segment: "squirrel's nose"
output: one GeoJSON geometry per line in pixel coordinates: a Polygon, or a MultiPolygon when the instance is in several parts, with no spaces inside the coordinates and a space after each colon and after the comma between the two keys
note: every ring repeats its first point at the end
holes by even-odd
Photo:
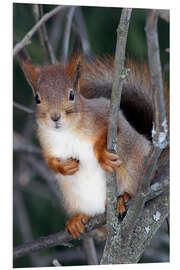
{"type": "Polygon", "coordinates": [[[52,116],[51,114],[51,119],[55,122],[56,122],[60,119],[60,115],[54,114],[52,116]]]}

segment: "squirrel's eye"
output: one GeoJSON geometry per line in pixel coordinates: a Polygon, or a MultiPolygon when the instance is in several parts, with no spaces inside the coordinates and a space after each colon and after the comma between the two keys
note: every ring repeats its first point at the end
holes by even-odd
{"type": "Polygon", "coordinates": [[[38,94],[36,94],[35,98],[36,104],[40,104],[41,102],[40,98],[38,94]]]}
{"type": "Polygon", "coordinates": [[[74,92],[71,90],[69,93],[69,100],[72,101],[73,101],[75,96],[74,97],[74,92]]]}

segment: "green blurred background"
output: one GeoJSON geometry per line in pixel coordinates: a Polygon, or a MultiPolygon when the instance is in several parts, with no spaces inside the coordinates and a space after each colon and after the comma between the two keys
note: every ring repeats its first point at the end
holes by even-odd
{"type": "MultiPolygon", "coordinates": [[[[13,156],[14,166],[14,216],[13,220],[14,236],[14,246],[18,245],[24,242],[28,239],[34,238],[56,232],[64,228],[65,215],[61,206],[57,204],[48,188],[46,183],[43,178],[25,159],[28,155],[15,151],[13,156]]],[[[113,55],[115,51],[116,39],[116,31],[119,21],[121,12],[121,8],[93,7],[81,7],[84,22],[86,29],[90,47],[91,54],[102,56],[106,54],[113,55]]],[[[27,256],[14,262],[14,267],[45,266],[51,266],[53,258],[59,257],[63,265],[78,265],[87,264],[86,258],[82,250],[81,243],[74,241],[74,248],[64,247],[59,247],[41,251],[37,255],[27,256]]],[[[126,54],[141,62],[147,59],[147,55],[145,35],[144,29],[147,11],[143,9],[133,9],[129,30],[128,37],[126,54]]],[[[160,262],[169,260],[169,248],[166,225],[165,223],[153,241],[151,245],[142,258],[140,262],[160,262]]],[[[32,4],[13,4],[13,30],[19,40],[31,29],[35,22],[32,12],[32,4]]],[[[31,90],[15,58],[14,60],[13,73],[13,95],[14,101],[29,107],[33,107],[32,96],[31,90]]],[[[14,131],[28,138],[29,141],[38,146],[38,142],[35,135],[35,126],[33,116],[29,115],[17,109],[14,109],[13,118],[13,125],[14,131]],[[30,120],[31,125],[27,125],[30,120]]],[[[169,46],[169,23],[160,18],[158,23],[160,50],[162,67],[168,80],[168,72],[169,54],[165,51],[169,46]]],[[[57,59],[60,59],[63,36],[63,32],[66,22],[67,9],[48,21],[46,25],[49,37],[52,37],[55,23],[59,20],[56,18],[60,15],[58,28],[56,31],[57,38],[54,46],[57,59]]],[[[38,37],[37,33],[32,37],[31,44],[25,47],[35,63],[43,63],[42,49],[38,37]]],[[[104,242],[96,243],[97,250],[100,257],[103,249],[104,242]]],[[[44,14],[56,6],[50,5],[43,5],[44,14]]],[[[36,157],[41,160],[41,156],[36,157]]]]}

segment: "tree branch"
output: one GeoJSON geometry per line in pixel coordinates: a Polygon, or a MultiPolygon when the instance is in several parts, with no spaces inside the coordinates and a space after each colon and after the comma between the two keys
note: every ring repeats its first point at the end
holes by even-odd
{"type": "Polygon", "coordinates": [[[13,150],[19,152],[26,152],[30,153],[41,154],[41,149],[29,143],[28,140],[27,140],[22,136],[15,132],[13,134],[13,150]]]}
{"type": "MultiPolygon", "coordinates": [[[[164,193],[160,196],[156,197],[152,202],[152,200],[147,203],[143,210],[143,214],[138,218],[137,222],[132,234],[131,240],[128,247],[128,257],[126,254],[126,260],[124,260],[123,255],[122,253],[119,258],[119,263],[137,263],[141,257],[145,249],[150,243],[151,240],[163,223],[166,218],[169,214],[169,196],[168,192],[164,193]]],[[[123,253],[125,252],[122,249],[123,253]]]]}
{"type": "MultiPolygon", "coordinates": [[[[51,64],[55,64],[56,62],[56,58],[52,47],[48,37],[47,30],[45,23],[42,26],[42,30],[44,42],[46,48],[50,59],[51,64]]],[[[39,5],[39,8],[40,16],[43,17],[43,5],[39,5]]]]}
{"type": "MultiPolygon", "coordinates": [[[[23,244],[14,248],[13,255],[14,259],[22,257],[31,253],[39,251],[47,248],[54,247],[58,245],[63,245],[69,241],[73,239],[66,231],[62,231],[57,233],[49,235],[45,237],[41,237],[32,242],[23,244]]],[[[164,192],[161,193],[161,196],[159,196],[154,199],[150,199],[145,206],[143,213],[141,217],[138,222],[143,221],[142,228],[149,227],[147,226],[153,225],[153,230],[148,237],[149,242],[155,233],[152,233],[160,227],[162,221],[168,213],[164,214],[165,211],[162,213],[161,218],[158,223],[154,222],[152,225],[152,218],[153,218],[152,211],[149,211],[149,209],[153,209],[155,215],[155,210],[159,211],[160,207],[163,205],[168,208],[168,200],[165,196],[166,189],[167,185],[164,185],[164,192]]],[[[105,224],[106,220],[105,214],[102,214],[90,219],[85,225],[85,229],[86,233],[82,235],[79,239],[83,239],[83,238],[88,236],[88,234],[94,229],[100,226],[105,224]]],[[[134,236],[133,237],[138,239],[143,232],[137,229],[140,224],[141,223],[137,223],[136,230],[133,232],[134,236]]],[[[153,198],[154,190],[153,189],[149,194],[149,198],[153,198]]],[[[156,192],[163,189],[159,186],[159,190],[157,186],[156,192]]],[[[133,245],[136,245],[136,242],[133,242],[132,248],[133,250],[133,245]]],[[[142,254],[143,251],[139,249],[139,252],[142,254]]],[[[145,239],[147,237],[144,235],[145,239]]],[[[144,246],[143,249],[144,251],[144,246]]],[[[136,255],[137,257],[137,252],[136,255]]]]}
{"type": "Polygon", "coordinates": [[[31,109],[30,109],[27,107],[16,102],[13,102],[13,106],[18,109],[27,113],[32,114],[35,112],[31,109]]]}
{"type": "MultiPolygon", "coordinates": [[[[117,263],[129,263],[129,258],[130,244],[132,240],[133,235],[133,231],[138,220],[142,213],[148,192],[149,187],[152,180],[159,157],[162,151],[167,145],[167,135],[168,131],[167,127],[163,91],[163,87],[161,69],[159,53],[159,48],[157,30],[157,11],[152,10],[149,14],[147,18],[146,29],[148,48],[148,57],[150,73],[151,82],[153,94],[155,121],[155,129],[153,129],[153,145],[152,150],[147,158],[145,158],[139,190],[134,198],[132,198],[128,211],[126,216],[119,227],[116,224],[113,217],[112,223],[115,224],[115,228],[118,228],[117,241],[115,248],[110,256],[115,257],[117,263]],[[121,257],[119,259],[119,253],[121,253],[121,257]]],[[[102,263],[109,263],[109,252],[107,248],[106,252],[106,259],[102,259],[102,263]]],[[[110,243],[109,241],[109,246],[112,245],[112,239],[110,243]]],[[[111,212],[113,212],[113,208],[111,208],[111,212]]],[[[112,195],[112,197],[116,197],[112,195]]]]}
{"type": "Polygon", "coordinates": [[[15,56],[23,47],[27,45],[32,37],[41,26],[48,20],[53,16],[59,12],[60,11],[61,11],[68,7],[66,6],[58,6],[51,11],[47,13],[40,19],[38,23],[33,26],[32,28],[19,43],[16,44],[13,50],[13,56],[15,56]]]}
{"type": "MultiPolygon", "coordinates": [[[[36,171],[47,183],[51,190],[53,194],[53,199],[55,198],[57,203],[59,204],[61,203],[60,198],[60,192],[53,174],[51,172],[47,167],[43,161],[44,160],[41,161],[38,157],[38,159],[32,155],[23,155],[23,159],[25,161],[31,166],[33,167],[33,171],[36,171]]],[[[13,149],[22,153],[23,154],[25,154],[22,152],[27,152],[30,154],[34,154],[34,153],[38,154],[42,154],[40,148],[34,146],[29,143],[29,141],[22,136],[15,132],[14,131],[13,138],[13,149]]]]}
{"type": "Polygon", "coordinates": [[[83,243],[83,248],[87,258],[88,265],[98,265],[98,259],[96,250],[94,242],[94,239],[91,237],[87,237],[89,236],[85,237],[84,236],[83,243]]]}
{"type": "Polygon", "coordinates": [[[155,122],[153,128],[152,135],[153,141],[153,145],[163,150],[168,144],[168,130],[166,117],[163,86],[162,72],[160,58],[159,49],[159,45],[157,29],[158,16],[159,12],[158,10],[152,10],[148,12],[145,29],[147,42],[148,60],[148,65],[149,65],[151,85],[153,93],[154,112],[155,114],[154,120],[155,122]]]}
{"type": "MultiPolygon", "coordinates": [[[[150,185],[158,159],[163,149],[168,144],[167,136],[168,130],[166,121],[161,70],[159,55],[157,28],[157,16],[156,11],[150,11],[147,21],[146,27],[146,31],[148,47],[148,54],[151,78],[151,82],[153,90],[155,114],[155,122],[153,132],[153,147],[149,157],[145,160],[144,170],[142,174],[142,183],[138,192],[134,199],[132,199],[128,212],[120,226],[115,213],[115,201],[116,197],[115,192],[115,174],[108,175],[107,212],[107,222],[109,234],[103,258],[102,263],[133,263],[138,261],[147,245],[150,241],[169,213],[169,195],[168,197],[169,178],[168,171],[162,176],[166,180],[150,185]],[[120,247],[122,252],[119,253],[120,247]]],[[[116,104],[117,102],[119,108],[123,79],[126,78],[127,73],[124,69],[124,56],[127,34],[129,21],[131,13],[131,9],[123,9],[121,18],[126,29],[124,33],[121,28],[121,20],[118,29],[118,35],[116,53],[121,53],[114,58],[119,58],[121,62],[115,62],[115,79],[113,87],[110,116],[112,122],[112,126],[109,125],[108,138],[108,150],[116,153],[117,149],[117,122],[118,114],[116,104]],[[118,93],[114,94],[117,89],[118,93]],[[123,21],[123,13],[125,17],[123,21]],[[120,40],[120,33],[122,36],[120,40]]],[[[60,245],[72,240],[71,236],[65,232],[60,232],[46,237],[42,237],[32,242],[14,248],[14,258],[18,258],[39,250],[60,245]]],[[[87,233],[93,229],[105,224],[105,215],[101,215],[89,220],[85,226],[87,233]]],[[[50,177],[48,178],[46,172],[49,170],[44,170],[45,166],[41,165],[38,161],[30,156],[26,160],[46,179],[50,182],[50,177]]],[[[28,41],[37,30],[32,28],[20,43],[19,41],[20,48],[15,46],[14,50],[14,55],[26,45],[28,41]],[[27,35],[32,31],[30,37],[27,35]]],[[[89,234],[83,234],[80,238],[85,238],[89,234]]],[[[41,18],[43,19],[48,14],[48,13],[41,18]]],[[[59,197],[56,190],[55,194],[59,197]]]]}
{"type": "MultiPolygon", "coordinates": [[[[72,236],[67,232],[66,231],[62,231],[45,237],[41,237],[36,240],[32,242],[23,244],[14,248],[14,250],[13,255],[14,259],[19,258],[28,254],[39,251],[43,249],[44,249],[57,246],[58,245],[63,245],[68,241],[69,241],[73,240],[72,236]]],[[[103,214],[89,220],[85,226],[86,233],[87,232],[88,232],[95,228],[96,228],[105,223],[105,215],[103,214]]],[[[78,239],[82,239],[85,235],[83,235],[78,239]]]]}
{"type": "Polygon", "coordinates": [[[17,188],[19,190],[25,194],[30,194],[30,196],[34,196],[40,199],[49,201],[52,205],[53,206],[57,206],[57,202],[53,196],[52,195],[50,191],[50,190],[46,184],[39,183],[38,181],[34,181],[30,179],[28,183],[26,181],[24,185],[20,183],[19,182],[22,181],[18,179],[17,181],[18,181],[19,184],[14,183],[13,188],[14,192],[17,188]]]}
{"type": "Polygon", "coordinates": [[[142,214],[143,209],[150,184],[152,180],[158,160],[163,148],[167,145],[166,140],[167,133],[162,124],[166,118],[164,106],[164,102],[162,81],[162,77],[160,64],[159,51],[157,29],[157,11],[152,10],[149,14],[147,18],[146,31],[148,47],[148,54],[149,66],[151,78],[152,89],[153,91],[154,109],[156,128],[156,138],[154,135],[154,145],[149,155],[145,160],[143,168],[141,180],[141,184],[139,190],[134,198],[132,198],[127,214],[122,223],[122,233],[123,241],[121,257],[121,263],[127,263],[129,259],[128,258],[127,254],[132,237],[134,228],[138,219],[142,214]],[[160,135],[162,140],[160,142],[160,135]],[[163,132],[164,136],[160,133],[163,132]]]}
{"type": "Polygon", "coordinates": [[[38,159],[33,156],[28,155],[25,159],[28,163],[28,164],[32,166],[33,170],[37,171],[37,172],[47,183],[52,193],[52,194],[56,200],[58,205],[61,205],[61,196],[60,191],[53,173],[48,168],[43,161],[43,160],[38,159]]]}
{"type": "MultiPolygon", "coordinates": [[[[43,57],[45,61],[45,63],[48,63],[49,58],[48,57],[48,53],[47,48],[45,44],[45,42],[42,26],[38,29],[38,32],[40,43],[41,44],[43,57]]],[[[40,19],[41,18],[39,6],[38,4],[32,4],[32,9],[35,20],[35,23],[37,23],[40,19]]]]}
{"type": "Polygon", "coordinates": [[[169,22],[169,12],[170,14],[169,10],[159,10],[159,14],[161,18],[167,22],[169,22]]]}
{"type": "Polygon", "coordinates": [[[77,7],[75,11],[74,18],[75,16],[75,21],[78,28],[78,30],[81,40],[82,45],[83,53],[85,56],[90,56],[91,54],[90,44],[88,38],[86,27],[82,11],[82,9],[81,7],[77,7]]]}
{"type": "MultiPolygon", "coordinates": [[[[25,182],[30,180],[30,176],[31,172],[30,172],[24,159],[25,155],[22,151],[19,155],[19,159],[22,161],[18,163],[16,170],[13,181],[14,183],[14,187],[16,184],[16,190],[14,190],[14,194],[13,198],[16,208],[15,208],[17,212],[19,221],[19,229],[23,237],[23,241],[34,241],[33,236],[31,230],[31,225],[29,222],[28,216],[26,212],[26,208],[23,199],[22,193],[20,189],[27,182],[25,182]],[[26,180],[24,178],[21,174],[27,175],[25,176],[26,180]]],[[[15,132],[14,133],[16,139],[22,141],[27,142],[31,137],[33,131],[32,126],[32,119],[28,114],[28,118],[24,125],[22,133],[23,133],[23,137],[15,132]]],[[[29,258],[34,266],[41,266],[41,258],[35,254],[30,254],[29,258]]]]}
{"type": "MultiPolygon", "coordinates": [[[[122,12],[119,25],[117,31],[117,40],[115,57],[114,72],[114,80],[112,90],[110,107],[108,123],[107,148],[108,151],[116,153],[118,148],[117,143],[117,130],[119,114],[119,106],[120,102],[123,83],[127,75],[127,73],[124,68],[125,53],[127,37],[129,25],[132,9],[128,9],[124,8],[122,12]]],[[[107,225],[108,235],[102,259],[100,264],[107,264],[118,263],[114,250],[119,248],[121,240],[120,239],[120,226],[117,215],[116,206],[116,190],[117,192],[116,183],[116,176],[115,172],[111,173],[107,173],[107,191],[106,195],[107,201],[107,225]]]]}
{"type": "Polygon", "coordinates": [[[63,27],[63,23],[65,14],[63,13],[61,14],[57,14],[57,16],[53,18],[52,25],[51,24],[49,39],[54,51],[56,52],[59,44],[60,39],[61,41],[63,27]]]}
{"type": "Polygon", "coordinates": [[[67,22],[65,28],[64,37],[61,52],[62,50],[61,56],[61,60],[62,62],[66,62],[68,57],[68,53],[69,43],[70,38],[71,28],[73,17],[76,7],[71,7],[68,12],[67,15],[67,22]]]}
{"type": "Polygon", "coordinates": [[[62,266],[58,260],[57,259],[53,259],[53,262],[52,262],[54,266],[58,267],[61,266],[62,266]]]}
{"type": "Polygon", "coordinates": [[[169,189],[169,160],[168,160],[165,165],[160,171],[161,172],[157,174],[153,180],[154,183],[150,185],[150,188],[149,188],[147,193],[146,200],[150,200],[155,198],[156,197],[160,195],[165,191],[168,191],[169,189]]]}

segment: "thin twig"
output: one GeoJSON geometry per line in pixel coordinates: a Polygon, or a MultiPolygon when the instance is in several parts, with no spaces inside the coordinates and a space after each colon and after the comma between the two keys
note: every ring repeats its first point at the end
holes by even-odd
{"type": "Polygon", "coordinates": [[[27,140],[22,136],[15,132],[14,131],[13,138],[13,150],[17,152],[26,152],[30,153],[41,154],[41,149],[35,146],[28,142],[28,140],[27,140]]]}
{"type": "MultiPolygon", "coordinates": [[[[38,29],[38,33],[40,42],[42,48],[43,58],[45,62],[46,63],[50,62],[49,61],[47,49],[45,44],[45,40],[43,32],[42,26],[38,29]]],[[[37,4],[32,4],[32,9],[36,24],[39,21],[42,16],[41,17],[40,12],[39,5],[37,4]]]]}
{"type": "Polygon", "coordinates": [[[147,195],[146,199],[149,200],[153,199],[159,196],[166,191],[170,190],[169,189],[169,176],[166,176],[168,177],[164,180],[160,182],[154,184],[150,186],[150,190],[148,194],[147,195]]]}
{"type": "Polygon", "coordinates": [[[62,34],[63,27],[63,23],[65,14],[63,13],[61,14],[57,14],[57,16],[53,18],[52,25],[51,24],[49,39],[54,51],[56,52],[60,41],[63,33],[62,34]]]}
{"type": "Polygon", "coordinates": [[[33,154],[33,155],[23,155],[23,160],[28,163],[28,165],[32,166],[33,167],[33,171],[36,171],[47,183],[50,188],[50,189],[53,194],[53,199],[56,199],[56,201],[59,205],[61,202],[60,197],[59,187],[58,189],[57,184],[53,174],[51,172],[47,167],[43,161],[38,158],[34,157],[34,155],[34,153],[41,154],[41,149],[30,144],[28,140],[22,136],[15,132],[14,133],[14,137],[13,144],[14,150],[19,151],[22,153],[24,152],[28,152],[29,154],[33,154]]]}
{"type": "MultiPolygon", "coordinates": [[[[127,74],[124,68],[125,53],[127,37],[129,25],[132,9],[128,9],[124,8],[122,11],[119,25],[117,31],[117,40],[115,58],[114,71],[114,80],[112,90],[110,107],[108,123],[107,148],[108,151],[113,152],[117,154],[117,130],[119,114],[119,107],[124,79],[126,78],[127,74]]],[[[108,236],[105,247],[102,259],[101,264],[117,263],[115,254],[114,249],[118,250],[120,245],[120,227],[117,215],[116,206],[116,190],[117,192],[116,183],[116,173],[115,172],[111,173],[107,173],[107,197],[107,224],[108,236]],[[119,239],[118,240],[117,234],[119,235],[119,239]]]]}
{"type": "MultiPolygon", "coordinates": [[[[21,160],[18,165],[16,169],[16,173],[14,176],[14,186],[15,184],[17,188],[18,189],[14,190],[14,200],[18,214],[19,220],[19,229],[23,236],[23,241],[33,241],[33,237],[31,229],[31,224],[30,224],[23,198],[21,190],[21,186],[25,183],[24,178],[22,182],[22,172],[27,175],[26,176],[29,182],[30,180],[30,172],[28,167],[24,159],[25,154],[22,151],[19,155],[19,159],[21,160]]],[[[30,140],[33,131],[32,124],[33,119],[32,119],[31,115],[28,115],[28,118],[26,122],[25,120],[25,124],[23,130],[23,136],[19,135],[15,132],[14,133],[15,137],[19,139],[17,140],[23,141],[25,142],[30,140]]],[[[31,254],[29,258],[34,266],[41,266],[41,258],[36,255],[37,254],[31,254]]]]}
{"type": "Polygon", "coordinates": [[[62,47],[61,60],[62,62],[66,62],[68,57],[68,53],[69,43],[70,38],[71,28],[73,17],[76,7],[71,7],[67,14],[67,22],[65,27],[64,36],[62,47]]]}
{"type": "Polygon", "coordinates": [[[28,163],[30,165],[33,167],[33,170],[37,171],[37,172],[47,183],[50,188],[51,191],[53,195],[56,200],[58,205],[61,205],[61,196],[59,188],[55,179],[54,174],[46,167],[44,162],[39,159],[35,158],[33,155],[29,155],[25,157],[25,159],[28,163]]]}
{"type": "Polygon", "coordinates": [[[27,107],[16,102],[13,102],[13,106],[18,109],[27,113],[32,114],[35,112],[31,109],[27,107]]]}
{"type": "Polygon", "coordinates": [[[60,11],[61,11],[68,7],[66,6],[58,6],[51,11],[47,13],[40,19],[38,23],[33,26],[32,28],[18,44],[16,44],[13,50],[13,56],[15,56],[23,47],[27,45],[32,37],[36,32],[42,25],[43,24],[53,16],[59,12],[60,11]]]}
{"type": "Polygon", "coordinates": [[[159,14],[161,18],[167,22],[169,22],[169,20],[170,14],[168,13],[170,13],[169,10],[159,10],[159,14]]]}
{"type": "Polygon", "coordinates": [[[61,266],[62,266],[58,260],[57,259],[53,259],[53,262],[52,262],[54,266],[58,267],[61,266]]]}
{"type": "MultiPolygon", "coordinates": [[[[85,265],[85,258],[84,253],[80,247],[78,246],[71,249],[64,249],[56,251],[51,250],[53,251],[52,252],[48,254],[44,254],[42,257],[44,262],[44,265],[50,265],[52,262],[54,258],[55,258],[63,264],[61,265],[65,264],[65,265],[69,264],[70,259],[72,263],[72,261],[78,261],[76,260],[83,262],[85,265]]],[[[99,252],[98,255],[100,255],[99,252]]]]}
{"type": "Polygon", "coordinates": [[[150,72],[151,88],[152,86],[153,95],[154,111],[155,115],[154,120],[155,121],[152,133],[153,144],[159,148],[163,149],[167,146],[168,142],[168,130],[165,109],[164,94],[163,85],[162,72],[160,59],[159,48],[159,43],[157,30],[158,14],[159,14],[158,10],[152,10],[148,12],[148,14],[145,29],[147,42],[148,62],[150,72]]]}
{"type": "MultiPolygon", "coordinates": [[[[53,49],[49,40],[47,32],[47,27],[46,29],[45,22],[42,26],[43,37],[44,39],[45,46],[49,55],[51,64],[55,64],[56,63],[56,59],[53,49]]],[[[43,17],[43,5],[41,5],[39,6],[40,12],[40,16],[43,17]]]]}
{"type": "MultiPolygon", "coordinates": [[[[14,190],[18,189],[24,193],[25,194],[30,194],[30,196],[36,196],[39,200],[39,198],[43,200],[48,200],[53,206],[57,206],[57,202],[54,198],[50,192],[50,191],[47,185],[45,184],[40,183],[37,181],[29,181],[29,182],[24,184],[18,185],[14,184],[13,187],[14,190]]],[[[19,179],[18,182],[20,182],[19,179]]]]}
{"type": "Polygon", "coordinates": [[[81,40],[82,45],[83,53],[85,56],[90,56],[91,54],[90,44],[89,41],[87,33],[87,31],[81,7],[77,7],[75,11],[75,15],[74,13],[75,20],[78,30],[81,40]]]}
{"type": "Polygon", "coordinates": [[[93,238],[89,237],[84,237],[83,242],[83,248],[87,258],[88,265],[98,265],[98,259],[96,250],[93,238]]]}
{"type": "MultiPolygon", "coordinates": [[[[16,214],[18,219],[18,226],[24,242],[32,241],[33,239],[32,231],[31,231],[29,219],[26,209],[21,191],[18,189],[17,188],[14,192],[13,196],[16,214]]],[[[39,260],[40,258],[35,254],[30,254],[30,259],[32,262],[34,266],[39,266],[40,260],[39,260]]]]}

